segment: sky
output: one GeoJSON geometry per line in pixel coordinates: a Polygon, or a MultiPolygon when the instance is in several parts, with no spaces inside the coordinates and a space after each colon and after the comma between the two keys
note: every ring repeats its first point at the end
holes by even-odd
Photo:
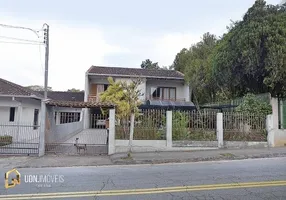
{"type": "MultiPolygon", "coordinates": [[[[202,1],[194,0],[146,0],[142,1],[126,0],[83,0],[79,1],[71,0],[51,0],[47,1],[31,0],[0,0],[0,24],[26,27],[40,31],[36,34],[29,30],[0,27],[0,78],[5,79],[24,86],[33,85],[44,85],[44,66],[45,52],[44,45],[38,43],[43,41],[42,27],[45,22],[50,26],[50,48],[48,84],[54,91],[64,91],[71,88],[84,89],[85,73],[91,65],[139,68],[142,61],[149,58],[154,62],[158,62],[160,66],[167,66],[171,65],[177,53],[183,48],[188,48],[193,44],[199,41],[204,33],[208,32],[220,36],[226,32],[226,26],[233,21],[240,20],[249,7],[253,4],[255,0],[206,0],[202,1]],[[9,39],[6,37],[36,41],[34,45],[21,44],[23,41],[9,39]]],[[[266,0],[271,4],[278,4],[282,0],[266,0]]]]}

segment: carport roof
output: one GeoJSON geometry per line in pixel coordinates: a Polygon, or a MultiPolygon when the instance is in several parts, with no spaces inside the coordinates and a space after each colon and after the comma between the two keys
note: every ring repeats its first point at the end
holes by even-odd
{"type": "Polygon", "coordinates": [[[82,108],[97,108],[101,107],[110,108],[115,107],[114,105],[109,103],[95,102],[86,102],[80,101],[82,102],[76,101],[67,101],[53,100],[49,100],[45,103],[48,105],[53,106],[65,107],[82,108]]]}

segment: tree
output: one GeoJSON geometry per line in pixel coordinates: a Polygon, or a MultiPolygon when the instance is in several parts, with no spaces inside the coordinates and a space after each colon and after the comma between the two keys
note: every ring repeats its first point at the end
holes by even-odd
{"type": "MultiPolygon", "coordinates": [[[[44,91],[44,87],[39,85],[30,85],[32,86],[27,86],[27,88],[28,88],[35,91],[44,91]]],[[[52,87],[47,87],[48,92],[49,91],[52,91],[52,87]]]]}
{"type": "Polygon", "coordinates": [[[141,66],[142,69],[160,69],[160,68],[158,64],[158,62],[154,63],[149,59],[144,60],[146,61],[142,61],[141,66]]]}
{"type": "Polygon", "coordinates": [[[101,102],[110,103],[116,105],[116,118],[123,122],[123,127],[125,134],[128,129],[129,124],[128,122],[130,118],[129,139],[129,151],[131,152],[134,130],[135,116],[139,113],[139,109],[138,107],[141,103],[140,99],[139,99],[142,94],[138,87],[142,82],[141,79],[135,79],[130,82],[132,83],[122,82],[115,82],[110,76],[108,79],[110,85],[109,86],[105,92],[101,93],[100,98],[101,102]]]}
{"type": "Polygon", "coordinates": [[[268,92],[272,94],[272,96],[279,96],[285,94],[286,90],[286,5],[267,5],[264,0],[256,0],[254,4],[245,14],[242,21],[233,22],[229,28],[228,33],[223,36],[216,49],[213,62],[214,66],[214,72],[217,83],[228,90],[233,97],[242,96],[250,92],[254,94],[268,92]]]}
{"type": "Polygon", "coordinates": [[[185,48],[183,48],[176,56],[174,61],[172,65],[172,68],[183,73],[184,73],[186,67],[187,67],[189,59],[189,50],[185,48]]]}
{"type": "Polygon", "coordinates": [[[84,92],[84,90],[83,90],[72,88],[73,89],[68,89],[67,92],[84,92]]]}
{"type": "Polygon", "coordinates": [[[192,45],[189,49],[184,48],[177,54],[172,66],[174,69],[179,71],[185,74],[185,80],[190,84],[191,90],[197,98],[199,103],[203,103],[208,102],[213,100],[215,95],[216,89],[216,84],[214,84],[212,73],[212,63],[211,59],[212,57],[212,53],[217,41],[217,39],[215,35],[206,32],[203,36],[201,41],[196,44],[192,45]]]}

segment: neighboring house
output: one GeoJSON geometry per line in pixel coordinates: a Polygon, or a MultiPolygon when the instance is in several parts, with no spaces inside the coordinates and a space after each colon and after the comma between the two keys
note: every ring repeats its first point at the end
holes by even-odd
{"type": "Polygon", "coordinates": [[[42,95],[32,90],[0,78],[0,136],[10,136],[13,140],[10,142],[31,142],[38,141],[39,135],[39,128],[41,101],[44,97],[42,95]]]}
{"type": "MultiPolygon", "coordinates": [[[[40,120],[41,101],[44,97],[44,91],[35,91],[17,84],[11,82],[0,78],[0,124],[7,124],[16,123],[34,125],[38,125],[40,120]]],[[[82,108],[71,108],[63,107],[65,108],[55,107],[54,109],[57,113],[55,119],[59,123],[67,123],[79,120],[82,108]]],[[[70,92],[48,91],[48,99],[51,100],[65,102],[65,101],[69,102],[73,101],[82,102],[84,101],[84,92],[70,92]]]]}
{"type": "Polygon", "coordinates": [[[41,102],[44,96],[32,90],[16,84],[0,78],[0,123],[12,123],[17,122],[26,123],[32,125],[38,125],[39,121],[41,102]]]}
{"type": "MultiPolygon", "coordinates": [[[[175,70],[155,69],[128,68],[114,67],[110,67],[92,66],[87,70],[85,77],[85,91],[84,102],[100,102],[100,94],[105,91],[108,87],[108,77],[112,77],[116,81],[123,81],[130,82],[134,79],[140,78],[142,80],[142,84],[138,87],[143,95],[140,98],[144,105],[153,105],[160,106],[164,104],[175,105],[175,104],[182,105],[195,106],[191,101],[190,103],[189,85],[185,83],[184,76],[183,74],[175,70]]],[[[100,111],[97,109],[86,109],[85,115],[85,119],[87,119],[93,114],[100,111]]],[[[88,120],[85,120],[85,128],[89,128],[88,120]]]]}

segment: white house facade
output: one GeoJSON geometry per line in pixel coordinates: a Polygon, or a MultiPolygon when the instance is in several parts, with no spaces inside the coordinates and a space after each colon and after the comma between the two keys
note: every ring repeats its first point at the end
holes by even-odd
{"type": "MultiPolygon", "coordinates": [[[[108,77],[112,77],[115,82],[121,81],[122,82],[130,82],[134,79],[141,79],[142,83],[139,87],[142,95],[140,98],[143,103],[145,103],[148,101],[161,101],[180,102],[191,103],[190,100],[189,85],[185,82],[183,74],[175,70],[153,69],[128,68],[114,67],[105,67],[93,66],[85,73],[85,89],[84,102],[100,102],[100,94],[106,90],[107,90],[109,84],[108,77]]],[[[93,110],[85,109],[85,119],[88,119],[93,110]]],[[[85,120],[85,128],[89,128],[88,120],[85,120]]]]}

